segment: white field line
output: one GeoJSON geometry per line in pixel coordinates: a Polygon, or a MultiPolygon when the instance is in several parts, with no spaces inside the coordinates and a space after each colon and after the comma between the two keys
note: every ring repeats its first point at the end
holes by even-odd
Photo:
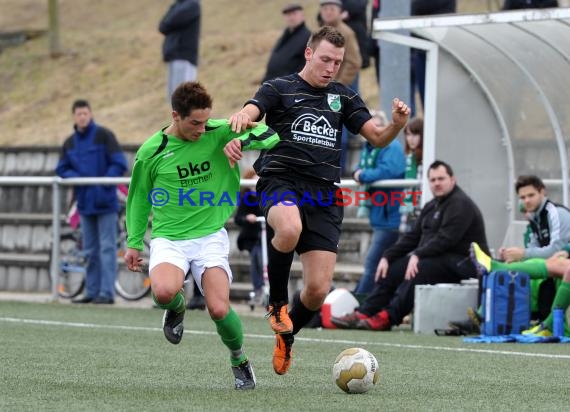
{"type": "MultiPolygon", "coordinates": [[[[296,337],[296,341],[319,343],[345,344],[357,346],[378,346],[409,349],[427,350],[457,352],[495,354],[514,356],[555,359],[570,359],[570,355],[556,354],[529,353],[525,352],[478,349],[454,347],[402,344],[372,341],[363,341],[339,339],[327,339],[296,337]]],[[[46,320],[24,319],[9,317],[0,317],[0,321],[13,323],[56,326],[70,327],[92,329],[108,329],[138,331],[163,332],[161,328],[120,325],[107,325],[86,323],[68,322],[46,320]]],[[[261,339],[273,339],[273,335],[245,334],[244,336],[248,338],[261,339]]],[[[200,335],[218,335],[214,332],[193,330],[185,330],[185,333],[200,335]]]]}

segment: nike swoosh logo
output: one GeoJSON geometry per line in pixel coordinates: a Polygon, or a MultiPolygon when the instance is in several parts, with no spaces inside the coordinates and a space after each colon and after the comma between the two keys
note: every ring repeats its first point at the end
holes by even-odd
{"type": "Polygon", "coordinates": [[[306,100],[307,99],[294,99],[295,104],[296,103],[306,100]]]}

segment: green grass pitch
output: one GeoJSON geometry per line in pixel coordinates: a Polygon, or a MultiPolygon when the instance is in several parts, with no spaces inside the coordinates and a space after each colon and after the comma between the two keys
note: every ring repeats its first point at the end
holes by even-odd
{"type": "Polygon", "coordinates": [[[460,337],[443,337],[415,335],[410,331],[375,332],[307,329],[298,334],[294,349],[294,361],[288,375],[278,376],[272,371],[271,360],[273,339],[266,321],[258,316],[241,315],[245,333],[245,349],[254,364],[259,386],[253,391],[234,391],[228,352],[218,339],[214,325],[204,312],[188,312],[183,340],[179,346],[169,345],[161,332],[161,310],[79,306],[56,303],[47,304],[0,302],[0,410],[5,411],[289,411],[536,411],[569,410],[568,373],[570,365],[570,346],[563,344],[526,345],[522,344],[465,344],[460,337]],[[381,376],[379,384],[367,393],[360,395],[345,394],[332,382],[332,365],[337,354],[347,347],[361,346],[373,353],[379,361],[381,376]]]}

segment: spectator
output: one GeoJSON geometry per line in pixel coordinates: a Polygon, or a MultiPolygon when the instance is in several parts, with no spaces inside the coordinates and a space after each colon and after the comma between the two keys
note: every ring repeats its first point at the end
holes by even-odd
{"type": "Polygon", "coordinates": [[[545,8],[558,7],[559,5],[557,0],[505,0],[503,4],[502,10],[526,9],[535,8],[545,8]]]}
{"type": "MultiPolygon", "coordinates": [[[[405,157],[406,164],[405,179],[413,179],[422,180],[423,141],[423,118],[416,117],[411,120],[404,129],[405,141],[405,157]]],[[[411,231],[420,213],[420,205],[421,197],[416,195],[420,188],[413,188],[407,188],[406,191],[411,192],[404,200],[404,204],[400,207],[401,221],[399,229],[402,234],[411,231]]]]}
{"type": "Polygon", "coordinates": [[[305,58],[304,54],[307,43],[310,36],[310,32],[305,23],[303,8],[300,4],[289,4],[282,9],[282,13],[285,19],[286,27],[273,49],[267,65],[267,70],[262,82],[278,77],[298,72],[302,69],[305,63],[305,58]]]}
{"type": "Polygon", "coordinates": [[[469,259],[469,248],[472,242],[478,242],[488,252],[483,218],[478,207],[463,191],[456,183],[451,167],[443,161],[436,161],[429,166],[428,175],[431,190],[434,198],[425,205],[413,230],[403,235],[395,245],[385,251],[376,271],[376,285],[371,293],[355,312],[345,316],[331,318],[332,323],[341,328],[385,331],[390,330],[393,325],[399,325],[404,317],[413,310],[415,285],[445,283],[460,283],[461,280],[476,276],[476,269],[469,259]]]}
{"type": "Polygon", "coordinates": [[[342,21],[342,4],[341,0],[320,0],[320,10],[319,14],[323,24],[329,26],[333,27],[339,31],[345,37],[345,55],[337,74],[335,77],[336,80],[346,86],[351,87],[354,91],[358,92],[358,75],[362,63],[362,59],[356,36],[353,30],[342,21]]]}
{"type": "MultiPolygon", "coordinates": [[[[367,0],[341,0],[342,8],[341,19],[348,27],[352,29],[355,34],[362,59],[362,64],[361,68],[366,68],[370,65],[369,56],[369,40],[367,22],[367,0]]],[[[320,12],[317,15],[317,21],[320,26],[324,25],[323,19],[320,12]]]]}
{"type": "Polygon", "coordinates": [[[151,247],[149,265],[152,298],[159,308],[164,309],[163,330],[166,339],[173,344],[179,344],[183,336],[185,311],[185,298],[182,290],[185,276],[189,271],[205,296],[207,309],[222,342],[229,350],[231,367],[235,380],[235,390],[255,389],[256,381],[250,362],[242,347],[243,333],[241,320],[230,304],[229,295],[232,273],[228,262],[229,242],[224,225],[234,210],[239,186],[239,168],[224,155],[226,147],[238,147],[242,149],[267,149],[278,143],[279,137],[266,126],[259,124],[240,135],[232,132],[226,119],[211,120],[212,98],[199,82],[184,82],[175,89],[171,101],[171,123],[155,133],[139,147],[133,169],[126,211],[128,236],[127,251],[124,257],[129,271],[141,271],[140,253],[148,224],[149,215],[152,211],[151,247]],[[207,194],[209,201],[204,202],[203,194],[207,194]],[[182,188],[189,188],[193,190],[185,190],[182,198],[182,188]],[[157,190],[161,195],[155,198],[157,190]]]}
{"type": "MultiPolygon", "coordinates": [[[[532,175],[520,175],[515,184],[515,189],[518,195],[529,224],[528,240],[525,241],[526,247],[507,246],[499,249],[497,265],[493,266],[493,270],[501,270],[500,260],[507,263],[518,262],[532,258],[540,258],[545,259],[564,249],[570,242],[570,211],[563,206],[553,203],[546,197],[544,184],[539,177],[532,175]]],[[[544,304],[540,301],[546,301],[548,307],[555,293],[553,281],[543,284],[541,281],[532,281],[533,294],[537,300],[538,312],[545,312],[539,308],[544,304]]],[[[468,309],[469,322],[474,324],[470,327],[466,325],[465,329],[477,329],[482,321],[483,309],[480,305],[476,310],[472,308],[468,309]]],[[[479,276],[479,289],[482,293],[482,276],[479,276]]]]}
{"type": "MultiPolygon", "coordinates": [[[[411,103],[413,106],[412,116],[416,115],[415,104],[415,92],[419,91],[422,104],[423,106],[425,85],[425,70],[426,56],[424,50],[411,49],[411,103]]],[[[456,0],[413,0],[411,6],[411,15],[415,16],[456,13],[456,0]]],[[[380,56],[380,51],[377,40],[373,39],[370,34],[369,38],[370,50],[370,55],[375,58],[376,75],[378,84],[380,83],[380,74],[379,70],[380,56]]],[[[381,0],[373,0],[372,4],[371,21],[370,25],[371,29],[375,18],[380,17],[381,7],[381,0]]]]}
{"type": "MultiPolygon", "coordinates": [[[[240,251],[245,250],[249,251],[250,261],[250,276],[254,294],[249,305],[263,305],[264,301],[264,295],[263,288],[264,284],[263,273],[263,260],[261,242],[261,224],[257,221],[257,217],[263,216],[259,203],[260,200],[255,191],[255,187],[241,189],[241,200],[234,218],[234,222],[241,227],[237,240],[237,246],[240,251]]],[[[243,178],[248,179],[252,179],[257,177],[255,171],[252,167],[244,173],[243,178]]]]}
{"type": "MultiPolygon", "coordinates": [[[[362,60],[356,36],[352,29],[342,22],[342,2],[339,0],[320,0],[320,16],[324,25],[336,28],[345,38],[345,55],[335,79],[344,85],[349,87],[358,93],[358,76],[362,62],[362,60]]],[[[344,176],[347,155],[349,135],[348,131],[345,126],[342,131],[341,140],[341,153],[340,164],[341,172],[344,176]]]]}
{"type": "MultiPolygon", "coordinates": [[[[411,102],[412,116],[416,116],[415,97],[417,91],[419,93],[422,109],[424,104],[425,82],[426,58],[426,51],[412,48],[411,53],[411,102]]],[[[411,16],[417,16],[456,13],[456,0],[412,0],[411,9],[411,16]]]]}
{"type": "Polygon", "coordinates": [[[351,28],[355,34],[357,39],[362,60],[361,68],[366,68],[370,65],[368,37],[367,18],[367,0],[342,0],[342,6],[343,10],[341,15],[343,22],[351,28]]]}
{"type": "Polygon", "coordinates": [[[197,75],[199,52],[199,46],[201,11],[200,0],[176,0],[170,7],[166,14],[162,18],[159,25],[159,30],[165,37],[162,49],[163,59],[168,65],[167,101],[170,101],[170,97],[177,86],[184,81],[193,81],[197,79],[197,75]]]}
{"type": "Polygon", "coordinates": [[[378,41],[372,37],[373,25],[374,19],[380,17],[380,0],[373,0],[371,9],[370,18],[370,26],[368,36],[368,51],[369,57],[373,59],[374,63],[376,78],[378,85],[380,84],[380,49],[378,45],[378,41]]]}
{"type": "MultiPolygon", "coordinates": [[[[89,257],[85,279],[86,291],[82,297],[72,300],[73,303],[113,304],[115,293],[114,285],[117,273],[117,252],[118,202],[116,186],[111,185],[74,186],[74,194],[79,212],[83,246],[89,257]]],[[[123,175],[127,169],[127,163],[114,134],[108,129],[95,123],[89,102],[85,100],[76,100],[72,106],[72,111],[75,131],[64,143],[59,161],[56,168],[56,174],[62,178],[83,177],[118,177],[123,175]]]]}
{"type": "Polygon", "coordinates": [[[416,16],[443,14],[454,13],[456,12],[457,4],[456,5],[457,0],[412,0],[411,9],[411,15],[416,16]]]}
{"type": "MultiPolygon", "coordinates": [[[[367,142],[362,150],[358,167],[353,173],[354,180],[364,185],[363,187],[374,201],[369,200],[359,207],[359,216],[365,215],[369,217],[373,232],[368,252],[365,261],[364,272],[355,289],[354,293],[358,295],[367,295],[372,291],[374,284],[374,277],[378,263],[385,250],[397,241],[400,221],[399,204],[391,201],[395,192],[400,192],[400,189],[374,188],[373,183],[379,180],[400,179],[404,177],[405,166],[403,149],[399,141],[395,140],[384,148],[375,148],[367,142]]],[[[371,112],[374,120],[379,127],[385,127],[388,122],[384,112],[371,112]]]]}

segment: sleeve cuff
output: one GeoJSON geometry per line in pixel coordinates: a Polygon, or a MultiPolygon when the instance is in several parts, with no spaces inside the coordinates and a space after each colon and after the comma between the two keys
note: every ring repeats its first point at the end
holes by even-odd
{"type": "Polygon", "coordinates": [[[265,115],[265,111],[263,107],[260,105],[259,101],[258,101],[254,99],[250,99],[244,104],[244,108],[247,104],[252,104],[256,106],[260,111],[260,113],[257,119],[253,120],[252,118],[252,121],[258,122],[262,120],[265,115]]]}

